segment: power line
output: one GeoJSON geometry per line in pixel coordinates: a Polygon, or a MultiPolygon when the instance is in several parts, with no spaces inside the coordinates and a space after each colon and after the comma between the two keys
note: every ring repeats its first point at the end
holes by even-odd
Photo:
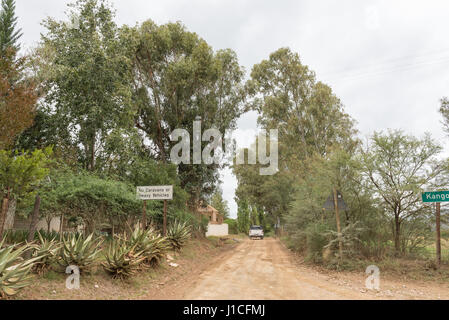
{"type": "Polygon", "coordinates": [[[349,73],[349,75],[338,78],[338,80],[352,80],[359,79],[367,77],[374,77],[386,74],[400,71],[404,71],[411,70],[416,68],[429,66],[439,64],[444,64],[448,62],[449,62],[449,57],[445,57],[447,58],[435,61],[424,62],[406,65],[404,65],[400,67],[368,73],[363,73],[351,75],[349,73]]]}
{"type": "MultiPolygon", "coordinates": [[[[430,60],[418,61],[411,63],[393,64],[393,65],[384,63],[358,68],[342,70],[338,72],[328,73],[321,77],[332,80],[337,79],[341,80],[346,79],[346,80],[362,78],[367,77],[377,76],[392,72],[403,71],[430,65],[447,63],[449,60],[449,54],[440,57],[436,57],[430,60]]],[[[438,54],[446,53],[446,51],[439,51],[441,52],[427,54],[416,56],[411,56],[410,62],[413,60],[421,60],[426,57],[438,54]]],[[[404,57],[400,58],[391,59],[388,61],[393,61],[408,60],[404,57]]]]}

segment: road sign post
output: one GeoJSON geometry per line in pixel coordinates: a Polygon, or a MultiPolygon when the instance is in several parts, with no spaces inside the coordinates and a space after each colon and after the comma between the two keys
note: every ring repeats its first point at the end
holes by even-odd
{"type": "Polygon", "coordinates": [[[163,226],[163,235],[166,236],[167,228],[167,200],[173,200],[173,186],[138,186],[137,189],[137,199],[144,200],[144,207],[143,211],[142,224],[146,225],[146,200],[164,200],[163,226]]]}
{"type": "Polygon", "coordinates": [[[422,201],[425,203],[429,203],[436,202],[436,208],[435,212],[436,218],[435,220],[436,222],[436,264],[438,268],[441,264],[441,240],[440,229],[440,218],[441,202],[449,202],[449,191],[437,191],[433,192],[422,192],[422,201]]]}
{"type": "Polygon", "coordinates": [[[341,237],[341,228],[339,212],[342,210],[347,210],[347,207],[345,202],[344,201],[342,194],[334,188],[333,189],[331,194],[327,199],[326,201],[323,205],[323,211],[322,222],[324,219],[324,213],[326,209],[335,211],[336,220],[338,236],[339,248],[339,254],[341,258],[343,254],[343,245],[341,237]]]}
{"type": "Polygon", "coordinates": [[[436,203],[436,258],[437,266],[440,266],[441,264],[441,251],[440,232],[440,202],[436,203]]]}
{"type": "Polygon", "coordinates": [[[342,257],[343,249],[341,235],[341,230],[339,213],[338,206],[338,200],[337,191],[334,187],[333,192],[334,203],[336,218],[337,229],[338,235],[339,249],[339,253],[341,259],[342,257]]]}
{"type": "Polygon", "coordinates": [[[146,217],[147,215],[146,210],[147,204],[147,200],[143,200],[143,204],[142,221],[142,229],[145,229],[147,224],[147,220],[146,217]]]}
{"type": "Polygon", "coordinates": [[[167,234],[167,200],[164,200],[164,209],[163,226],[163,236],[165,237],[167,234]]]}

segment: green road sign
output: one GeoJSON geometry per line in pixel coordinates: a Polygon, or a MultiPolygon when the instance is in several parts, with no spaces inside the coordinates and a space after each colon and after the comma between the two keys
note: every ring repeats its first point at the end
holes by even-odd
{"type": "Polygon", "coordinates": [[[434,192],[423,192],[422,195],[422,201],[425,202],[449,202],[449,191],[436,191],[434,192]]]}

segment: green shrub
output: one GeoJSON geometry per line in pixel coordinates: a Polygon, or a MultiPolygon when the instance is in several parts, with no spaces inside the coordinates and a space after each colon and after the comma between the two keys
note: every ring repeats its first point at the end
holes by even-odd
{"type": "Polygon", "coordinates": [[[236,220],[232,219],[227,219],[223,222],[229,225],[228,226],[229,234],[238,234],[238,224],[236,220]]]}
{"type": "Polygon", "coordinates": [[[171,220],[172,223],[178,222],[183,223],[190,227],[191,235],[197,238],[204,238],[206,232],[208,227],[209,221],[207,218],[202,215],[199,216],[186,211],[178,211],[175,215],[171,220]]]}
{"type": "Polygon", "coordinates": [[[317,263],[322,262],[323,257],[323,253],[324,247],[328,244],[329,240],[325,233],[329,230],[329,226],[324,223],[315,223],[308,226],[306,230],[307,259],[317,263]]]}

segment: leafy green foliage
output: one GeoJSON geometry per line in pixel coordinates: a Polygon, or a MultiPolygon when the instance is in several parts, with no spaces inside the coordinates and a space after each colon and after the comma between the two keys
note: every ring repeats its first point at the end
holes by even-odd
{"type": "Polygon", "coordinates": [[[224,223],[228,224],[228,228],[229,234],[237,234],[239,233],[237,221],[234,219],[228,219],[224,220],[224,223]]]}
{"type": "Polygon", "coordinates": [[[129,126],[133,119],[135,111],[131,102],[131,93],[129,84],[131,83],[131,59],[128,51],[131,44],[122,34],[113,21],[114,16],[113,11],[104,0],[77,0],[71,7],[71,13],[76,16],[79,22],[78,28],[74,28],[62,22],[58,22],[50,18],[43,22],[48,31],[42,38],[42,45],[49,53],[40,63],[40,70],[46,74],[46,103],[53,106],[53,124],[57,125],[57,134],[70,142],[71,146],[77,150],[79,158],[85,169],[93,170],[105,163],[110,157],[120,157],[120,154],[107,154],[106,150],[112,150],[108,146],[108,137],[114,136],[114,132],[129,126]]]}
{"type": "Polygon", "coordinates": [[[49,185],[41,194],[43,205],[43,213],[52,214],[61,210],[71,217],[80,219],[79,223],[84,223],[90,232],[94,232],[102,223],[107,222],[112,226],[116,227],[126,225],[125,221],[129,216],[141,214],[141,202],[136,199],[134,187],[124,182],[117,181],[107,178],[103,178],[85,171],[81,171],[77,173],[69,171],[63,172],[55,172],[49,185]]]}
{"type": "Polygon", "coordinates": [[[287,48],[282,48],[270,54],[269,58],[254,66],[251,73],[251,78],[246,85],[251,97],[250,106],[261,113],[259,121],[263,128],[268,129],[277,128],[279,132],[279,160],[282,168],[287,166],[291,169],[296,168],[302,164],[299,160],[303,160],[315,153],[324,156],[336,145],[344,146],[345,150],[354,150],[356,143],[354,136],[356,132],[353,121],[349,115],[345,113],[342,102],[335,96],[330,87],[321,82],[317,81],[314,72],[302,63],[298,54],[287,48]]]}
{"type": "Polygon", "coordinates": [[[219,213],[223,215],[224,219],[227,219],[229,216],[229,207],[227,201],[223,199],[222,190],[218,190],[212,195],[211,200],[211,206],[218,210],[219,213]]]}
{"type": "Polygon", "coordinates": [[[4,59],[3,53],[9,48],[13,48],[16,52],[21,48],[17,41],[22,37],[21,29],[17,29],[17,18],[15,15],[15,0],[2,0],[1,4],[0,19],[0,53],[4,59]]]}
{"type": "Polygon", "coordinates": [[[246,200],[242,200],[238,202],[237,222],[238,226],[238,231],[246,234],[249,232],[250,224],[251,224],[250,217],[250,209],[246,200]]]}
{"type": "Polygon", "coordinates": [[[59,263],[64,267],[74,265],[78,267],[81,273],[89,271],[92,266],[97,260],[98,256],[101,251],[100,247],[102,240],[94,239],[92,234],[86,237],[81,234],[69,233],[62,238],[63,246],[60,253],[60,258],[59,263]]]}
{"type": "MultiPolygon", "coordinates": [[[[196,34],[188,31],[181,23],[170,23],[159,26],[149,19],[136,29],[138,43],[136,54],[136,66],[135,73],[136,85],[133,97],[138,107],[136,126],[154,145],[154,151],[157,159],[165,162],[169,160],[171,147],[178,142],[170,141],[170,134],[177,128],[186,129],[189,133],[193,133],[193,123],[197,116],[202,117],[202,128],[216,128],[222,132],[235,127],[236,121],[243,111],[242,104],[245,94],[241,84],[244,74],[243,69],[238,63],[236,54],[230,49],[214,52],[210,46],[196,34]]],[[[212,194],[218,179],[218,165],[193,165],[179,164],[179,173],[182,187],[191,195],[191,203],[194,207],[198,199],[212,194]]]]}
{"type": "Polygon", "coordinates": [[[177,221],[181,223],[185,223],[190,228],[192,236],[199,238],[203,238],[208,229],[209,219],[202,215],[198,216],[197,214],[192,213],[185,210],[181,210],[172,215],[170,215],[168,219],[169,223],[177,221]]]}
{"type": "Polygon", "coordinates": [[[376,133],[372,137],[370,145],[361,154],[361,169],[364,175],[369,182],[374,196],[383,200],[383,205],[387,213],[394,222],[394,239],[396,252],[400,253],[401,224],[406,220],[428,213],[430,207],[422,202],[418,195],[425,189],[436,189],[447,184],[445,179],[441,179],[441,175],[447,172],[447,167],[444,162],[437,159],[438,154],[442,151],[442,147],[434,143],[429,135],[421,139],[406,135],[401,130],[391,131],[386,134],[376,133]]]}
{"type": "Polygon", "coordinates": [[[8,194],[12,197],[19,197],[24,195],[29,192],[38,185],[41,180],[48,174],[49,170],[47,167],[50,161],[50,156],[52,153],[51,147],[44,150],[36,150],[32,152],[24,152],[22,153],[10,151],[0,150],[0,192],[4,195],[8,194]]]}

